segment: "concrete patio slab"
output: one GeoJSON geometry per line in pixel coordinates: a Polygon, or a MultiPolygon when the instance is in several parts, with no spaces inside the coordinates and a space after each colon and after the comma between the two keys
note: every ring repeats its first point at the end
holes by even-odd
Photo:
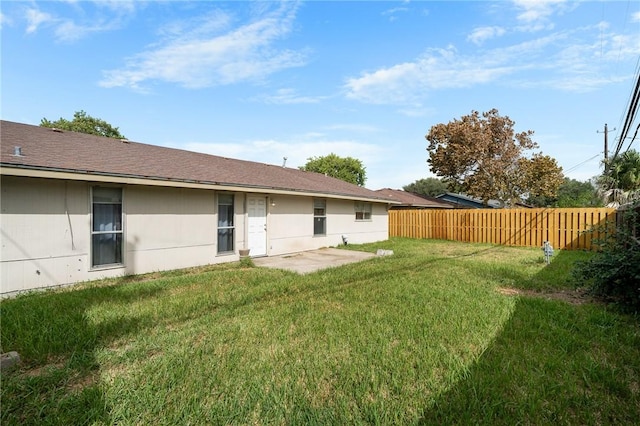
{"type": "Polygon", "coordinates": [[[357,262],[377,256],[371,253],[331,248],[324,248],[315,250],[277,256],[254,258],[253,261],[256,266],[288,270],[302,274],[314,272],[319,270],[357,262]]]}

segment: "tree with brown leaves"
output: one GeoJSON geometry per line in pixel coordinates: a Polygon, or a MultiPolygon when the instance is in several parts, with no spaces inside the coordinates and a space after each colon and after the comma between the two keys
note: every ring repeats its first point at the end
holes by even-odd
{"type": "Polygon", "coordinates": [[[496,108],[481,114],[477,111],[445,124],[433,125],[425,138],[430,142],[428,147],[430,170],[438,175],[458,185],[468,195],[482,199],[486,205],[490,199],[499,200],[503,206],[513,206],[517,202],[521,202],[525,196],[553,196],[563,181],[562,169],[553,158],[537,153],[527,157],[526,153],[539,147],[531,138],[533,131],[529,130],[518,134],[514,130],[514,122],[507,116],[501,116],[496,108]]]}

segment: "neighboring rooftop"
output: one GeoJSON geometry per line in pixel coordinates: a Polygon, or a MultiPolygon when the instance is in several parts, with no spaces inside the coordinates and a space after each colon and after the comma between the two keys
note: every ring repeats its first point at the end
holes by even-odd
{"type": "Polygon", "coordinates": [[[395,207],[424,208],[443,208],[450,209],[454,207],[451,203],[432,197],[422,196],[401,190],[386,188],[375,191],[383,197],[397,201],[399,204],[395,207]]]}
{"type": "Polygon", "coordinates": [[[484,206],[483,201],[480,199],[469,196],[465,194],[459,193],[454,193],[448,192],[443,194],[438,195],[436,198],[450,202],[457,205],[457,207],[487,208],[500,208],[500,203],[496,200],[489,200],[487,206],[484,206]]]}
{"type": "Polygon", "coordinates": [[[362,199],[384,202],[394,202],[374,191],[317,173],[279,166],[228,158],[212,155],[92,135],[6,121],[0,121],[0,164],[3,168],[24,170],[62,172],[84,175],[88,181],[91,175],[108,176],[116,178],[138,178],[148,180],[203,184],[214,186],[252,188],[256,190],[277,190],[290,192],[362,199]]]}
{"type": "MultiPolygon", "coordinates": [[[[465,194],[459,193],[452,193],[448,192],[448,193],[438,195],[437,197],[438,199],[447,201],[454,204],[458,208],[462,207],[483,208],[502,208],[502,204],[497,200],[488,200],[488,206],[484,206],[482,199],[472,197],[465,194]]],[[[514,205],[523,208],[530,208],[532,207],[524,203],[519,202],[514,205]]]]}

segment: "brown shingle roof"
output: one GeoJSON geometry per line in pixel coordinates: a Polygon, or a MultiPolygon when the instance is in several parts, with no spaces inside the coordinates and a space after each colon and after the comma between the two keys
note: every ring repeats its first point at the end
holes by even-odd
{"type": "Polygon", "coordinates": [[[452,204],[443,200],[439,200],[435,198],[419,196],[409,192],[387,188],[386,188],[375,191],[386,198],[399,202],[401,206],[406,206],[420,208],[453,208],[452,204]]]}
{"type": "Polygon", "coordinates": [[[350,197],[388,202],[389,200],[373,191],[325,175],[272,165],[240,160],[116,139],[53,129],[7,121],[0,121],[0,164],[5,167],[42,170],[171,181],[286,191],[350,197]],[[14,147],[21,147],[22,156],[14,155],[14,147]]]}

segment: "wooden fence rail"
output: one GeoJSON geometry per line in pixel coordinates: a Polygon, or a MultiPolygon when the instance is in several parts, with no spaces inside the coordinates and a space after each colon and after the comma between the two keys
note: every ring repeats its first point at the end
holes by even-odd
{"type": "Polygon", "coordinates": [[[471,209],[437,210],[426,209],[420,210],[389,210],[389,235],[421,239],[440,239],[497,244],[513,246],[526,246],[541,247],[544,241],[549,241],[555,249],[580,249],[593,250],[594,241],[604,236],[601,231],[584,232],[593,229],[603,229],[605,225],[615,225],[616,210],[609,208],[541,208],[539,209],[471,209]]]}

